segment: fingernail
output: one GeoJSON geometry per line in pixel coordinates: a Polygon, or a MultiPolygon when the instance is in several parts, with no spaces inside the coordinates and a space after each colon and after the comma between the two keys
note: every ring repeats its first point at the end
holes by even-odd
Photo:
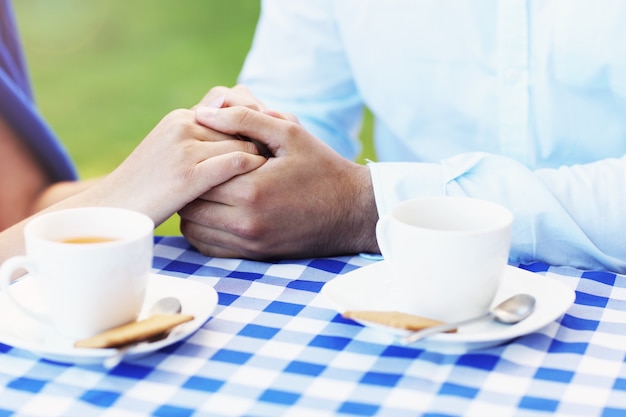
{"type": "Polygon", "coordinates": [[[222,95],[213,100],[207,104],[208,107],[217,108],[221,108],[223,105],[225,101],[225,97],[226,96],[222,95]]]}
{"type": "Polygon", "coordinates": [[[216,113],[218,109],[218,108],[211,107],[207,106],[200,106],[196,108],[197,118],[202,119],[209,119],[213,117],[216,113]]]}

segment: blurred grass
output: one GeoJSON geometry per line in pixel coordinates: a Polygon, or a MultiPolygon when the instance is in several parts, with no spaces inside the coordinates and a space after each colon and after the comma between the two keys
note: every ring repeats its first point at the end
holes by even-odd
{"type": "MultiPolygon", "coordinates": [[[[68,149],[83,179],[102,175],[114,169],[164,115],[173,109],[192,106],[212,87],[218,85],[233,86],[251,42],[259,10],[259,2],[250,0],[189,0],[174,3],[163,0],[54,0],[16,0],[14,3],[39,108],[68,149]]],[[[178,235],[178,218],[175,216],[157,229],[156,233],[162,235],[178,235]]],[[[362,159],[373,155],[369,139],[372,118],[366,117],[366,145],[362,159]]]]}

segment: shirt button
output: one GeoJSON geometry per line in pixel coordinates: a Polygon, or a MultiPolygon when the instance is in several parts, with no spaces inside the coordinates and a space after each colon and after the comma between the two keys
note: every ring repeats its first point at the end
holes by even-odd
{"type": "Polygon", "coordinates": [[[521,71],[515,68],[507,68],[504,73],[504,77],[506,81],[511,82],[516,82],[520,80],[521,76],[521,71]]]}

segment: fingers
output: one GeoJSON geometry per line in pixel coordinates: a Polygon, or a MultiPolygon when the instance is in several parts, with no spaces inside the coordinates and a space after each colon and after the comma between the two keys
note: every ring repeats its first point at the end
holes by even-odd
{"type": "Polygon", "coordinates": [[[265,109],[267,110],[262,110],[263,113],[273,117],[281,119],[288,120],[295,123],[300,124],[299,120],[298,119],[294,114],[283,112],[279,112],[275,110],[269,109],[265,109]]]}
{"type": "Polygon", "coordinates": [[[249,138],[259,142],[267,146],[274,155],[278,155],[286,139],[293,139],[303,132],[301,126],[289,120],[281,119],[244,107],[234,107],[219,109],[211,108],[206,107],[199,107],[196,111],[196,120],[203,125],[210,128],[227,134],[249,138]]]}
{"type": "Polygon", "coordinates": [[[264,157],[245,152],[231,152],[211,157],[201,162],[197,166],[198,173],[195,177],[195,182],[192,186],[200,191],[207,190],[225,182],[235,177],[249,172],[258,168],[264,164],[266,160],[264,157]]]}
{"type": "Polygon", "coordinates": [[[214,130],[208,129],[204,126],[199,125],[195,123],[190,129],[190,133],[189,136],[200,141],[211,142],[229,141],[238,140],[238,138],[228,134],[214,130]]]}
{"type": "Polygon", "coordinates": [[[250,154],[259,155],[259,151],[257,147],[254,143],[248,141],[238,140],[225,140],[216,142],[210,141],[201,141],[197,142],[197,145],[192,148],[198,159],[207,159],[214,156],[236,152],[241,152],[250,154]]]}
{"type": "MultiPolygon", "coordinates": [[[[189,231],[190,222],[183,220],[181,220],[180,226],[181,232],[187,233],[186,240],[201,253],[206,256],[225,258],[245,258],[244,254],[233,246],[222,246],[214,243],[221,240],[217,236],[221,234],[219,230],[215,229],[204,228],[206,237],[203,239],[196,239],[189,231]]],[[[199,227],[199,225],[193,225],[199,227]]]]}
{"type": "MultiPolygon", "coordinates": [[[[201,124],[196,121],[196,112],[184,109],[178,109],[171,112],[161,121],[160,125],[164,125],[163,129],[169,130],[171,136],[181,138],[191,138],[202,141],[207,142],[233,141],[238,142],[247,139],[211,129],[201,124]]],[[[239,149],[248,152],[258,154],[267,154],[259,144],[253,145],[249,144],[236,148],[232,148],[231,151],[239,149]]],[[[255,141],[248,141],[253,143],[255,141]]]]}
{"type": "Polygon", "coordinates": [[[179,214],[181,218],[180,229],[188,241],[204,255],[216,257],[231,258],[264,259],[264,253],[254,246],[254,241],[235,231],[223,229],[223,224],[228,224],[228,219],[236,208],[230,207],[220,203],[211,202],[200,200],[195,200],[180,210],[179,214]]]}
{"type": "Polygon", "coordinates": [[[213,88],[203,97],[195,108],[199,106],[208,106],[216,108],[238,106],[244,106],[257,111],[265,109],[266,106],[259,100],[253,96],[249,90],[244,85],[238,85],[231,88],[219,86],[213,88]]]}

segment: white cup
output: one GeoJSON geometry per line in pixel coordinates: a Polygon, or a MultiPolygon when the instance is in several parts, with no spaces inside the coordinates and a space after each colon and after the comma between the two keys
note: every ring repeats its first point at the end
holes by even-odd
{"type": "Polygon", "coordinates": [[[409,200],[399,204],[390,213],[379,220],[376,231],[379,246],[389,269],[385,281],[385,293],[380,295],[380,302],[383,309],[392,309],[447,322],[462,320],[483,314],[487,312],[499,286],[500,278],[507,263],[510,249],[512,217],[511,212],[502,206],[484,200],[462,197],[434,197],[409,200]]]}
{"type": "Polygon", "coordinates": [[[142,306],[152,263],[154,222],[144,214],[129,210],[103,207],[91,207],[62,210],[41,215],[28,222],[24,230],[26,255],[9,258],[0,266],[0,286],[7,299],[25,314],[51,327],[60,334],[71,339],[82,339],[96,334],[104,330],[136,320],[142,306]],[[11,295],[11,281],[18,271],[29,271],[28,279],[34,279],[44,305],[37,311],[26,307],[11,295]],[[89,243],[68,243],[67,239],[97,238],[104,241],[89,243]]]}

